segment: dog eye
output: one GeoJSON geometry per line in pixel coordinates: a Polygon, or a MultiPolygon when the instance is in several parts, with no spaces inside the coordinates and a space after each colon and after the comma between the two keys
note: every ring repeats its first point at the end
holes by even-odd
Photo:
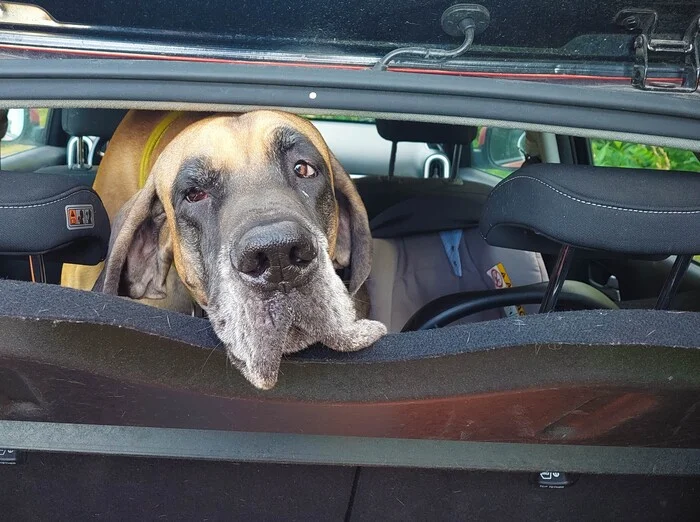
{"type": "Polygon", "coordinates": [[[300,161],[295,164],[294,169],[295,174],[301,178],[312,178],[316,176],[317,172],[315,168],[309,164],[304,161],[300,161]]]}
{"type": "Polygon", "coordinates": [[[190,188],[186,193],[185,197],[187,201],[191,203],[200,201],[207,198],[208,194],[204,191],[196,188],[190,188]]]}

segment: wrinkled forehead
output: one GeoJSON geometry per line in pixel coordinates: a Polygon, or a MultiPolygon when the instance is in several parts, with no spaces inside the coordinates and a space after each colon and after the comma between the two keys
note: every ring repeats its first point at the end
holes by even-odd
{"type": "Polygon", "coordinates": [[[171,145],[177,152],[175,170],[188,159],[196,157],[205,158],[212,168],[222,172],[235,172],[248,165],[262,165],[274,160],[278,151],[287,146],[292,141],[306,141],[316,149],[327,165],[331,164],[326,144],[317,129],[307,120],[291,114],[272,111],[256,111],[236,116],[215,116],[196,123],[184,130],[171,145]]]}

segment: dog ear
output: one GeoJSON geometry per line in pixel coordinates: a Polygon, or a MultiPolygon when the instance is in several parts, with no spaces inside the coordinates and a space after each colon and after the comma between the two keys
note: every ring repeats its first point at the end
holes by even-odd
{"type": "Polygon", "coordinates": [[[166,297],[166,279],[173,260],[172,244],[166,221],[164,208],[156,193],[154,176],[149,176],[144,187],[131,198],[120,210],[113,223],[108,251],[103,269],[92,290],[109,294],[125,296],[135,299],[161,299],[166,297]]]}
{"type": "Polygon", "coordinates": [[[339,207],[337,236],[334,254],[334,264],[336,268],[351,267],[349,290],[354,296],[370,274],[372,255],[372,241],[366,209],[350,177],[333,155],[331,153],[331,164],[333,175],[335,195],[339,207]]]}

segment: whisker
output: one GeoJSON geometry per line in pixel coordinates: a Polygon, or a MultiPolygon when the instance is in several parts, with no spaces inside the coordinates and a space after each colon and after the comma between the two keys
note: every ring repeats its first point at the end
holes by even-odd
{"type": "Polygon", "coordinates": [[[205,366],[212,355],[221,345],[221,343],[212,348],[204,363],[200,369],[200,373],[202,373],[205,366]]]}

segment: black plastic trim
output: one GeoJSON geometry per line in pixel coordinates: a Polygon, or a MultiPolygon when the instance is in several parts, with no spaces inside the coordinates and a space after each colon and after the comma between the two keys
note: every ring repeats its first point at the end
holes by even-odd
{"type": "Polygon", "coordinates": [[[369,71],[328,70],[309,67],[290,67],[128,60],[3,60],[0,72],[0,100],[75,100],[87,102],[91,100],[281,106],[302,109],[318,109],[508,120],[526,123],[697,140],[700,136],[700,104],[691,102],[697,95],[677,96],[636,91],[629,87],[603,88],[496,79],[369,71]]]}
{"type": "Polygon", "coordinates": [[[67,452],[71,453],[196,459],[224,461],[368,466],[484,470],[517,472],[553,469],[576,473],[617,474],[670,475],[686,476],[700,475],[700,449],[674,449],[577,446],[397,439],[219,431],[213,430],[176,429],[9,421],[0,421],[0,447],[32,451],[67,452]]]}

